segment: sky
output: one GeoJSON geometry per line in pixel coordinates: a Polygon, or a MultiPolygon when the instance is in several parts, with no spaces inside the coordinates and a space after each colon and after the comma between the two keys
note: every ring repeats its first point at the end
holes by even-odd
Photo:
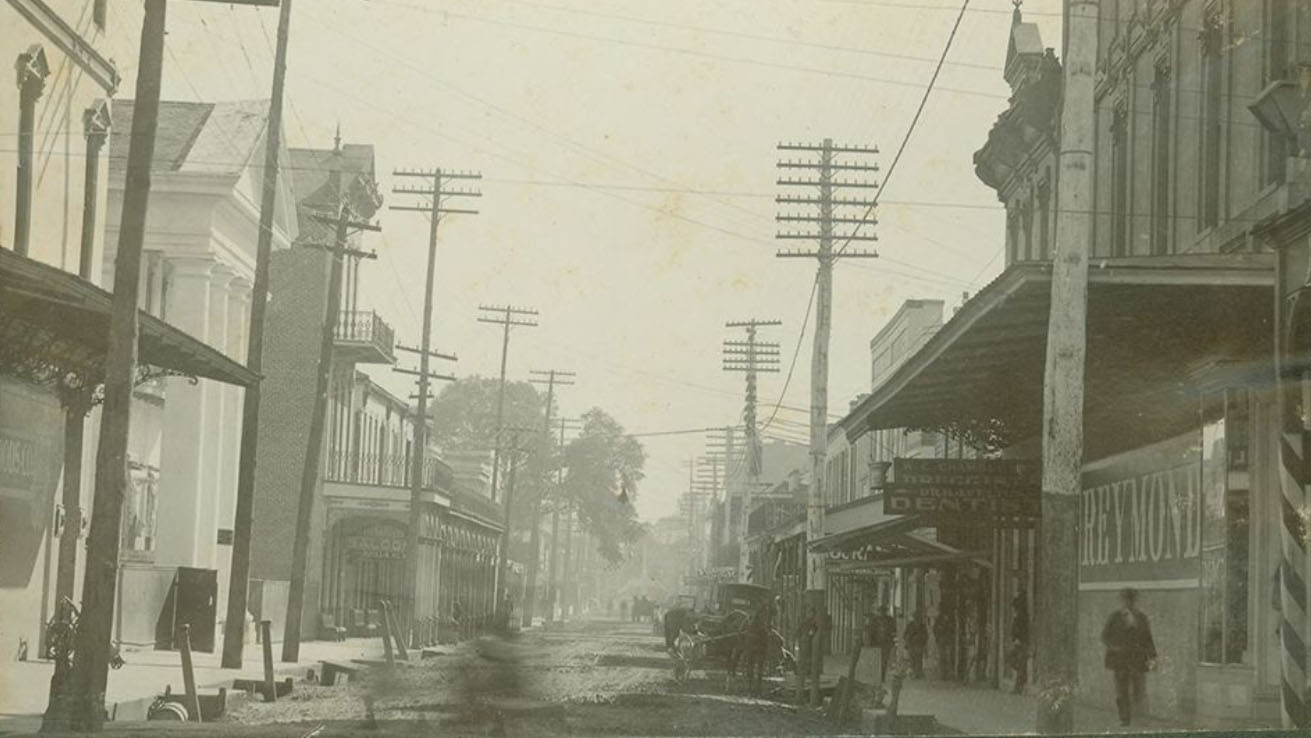
{"type": "MultiPolygon", "coordinates": [[[[395,168],[440,168],[481,171],[479,215],[452,216],[440,224],[432,340],[435,350],[459,355],[452,374],[497,376],[501,343],[500,328],[477,321],[479,306],[510,304],[539,310],[538,327],[513,330],[508,355],[508,378],[526,380],[531,369],[574,371],[577,383],[556,393],[567,418],[600,406],[639,436],[649,455],[636,509],[648,521],[674,512],[687,484],[686,460],[705,453],[705,429],[740,422],[745,378],[721,370],[721,341],[742,338],[724,322],[754,318],[782,320],[759,336],[781,343],[781,372],[760,379],[761,419],[774,418],[764,435],[806,442],[813,324],[804,327],[816,266],[813,260],[775,258],[776,250],[811,244],[776,240],[776,183],[780,141],[877,146],[882,183],[913,118],[961,6],[944,0],[296,0],[290,35],[285,134],[289,147],[330,147],[338,124],[346,143],[373,144],[386,204],[413,204],[413,198],[391,193],[395,168]]],[[[974,176],[972,158],[1010,94],[1002,76],[1012,9],[1010,0],[972,0],[914,132],[882,191],[871,245],[880,258],[841,260],[835,271],[828,410],[835,421],[870,383],[868,342],[907,298],[942,298],[949,310],[1001,272],[1005,214],[994,193],[974,176]]],[[[163,98],[211,101],[268,97],[277,10],[197,2],[169,2],[163,98]]],[[[380,258],[361,267],[361,306],[378,310],[406,344],[418,345],[429,227],[420,213],[383,210],[380,233],[365,236],[380,258]]],[[[1039,25],[1045,45],[1060,49],[1060,0],[1026,0],[1024,18],[1039,25]]],[[[124,77],[120,97],[133,94],[136,32],[114,54],[124,77]]],[[[409,395],[413,378],[373,366],[368,373],[398,395],[409,395]]],[[[140,27],[124,5],[110,3],[110,23],[140,27]]]]}

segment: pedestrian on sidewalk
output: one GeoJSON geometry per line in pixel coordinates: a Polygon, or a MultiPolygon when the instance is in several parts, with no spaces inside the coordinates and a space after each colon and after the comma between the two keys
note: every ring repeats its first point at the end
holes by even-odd
{"type": "Polygon", "coordinates": [[[923,679],[923,661],[928,639],[928,633],[920,612],[916,611],[910,623],[908,623],[904,632],[904,636],[909,653],[912,670],[912,677],[916,679],[923,679]]]}
{"type": "MultiPolygon", "coordinates": [[[[797,666],[796,670],[797,684],[797,697],[799,705],[806,700],[805,686],[807,677],[812,671],[812,655],[815,636],[819,629],[820,623],[818,613],[813,605],[807,605],[804,616],[800,622],[796,634],[796,642],[797,666]]],[[[820,675],[815,673],[814,677],[818,683],[820,675]]]]}
{"type": "Polygon", "coordinates": [[[1100,637],[1105,647],[1105,667],[1112,671],[1116,694],[1116,703],[1121,726],[1129,726],[1135,702],[1140,706],[1145,698],[1145,674],[1149,671],[1155,669],[1157,654],[1147,616],[1137,609],[1137,590],[1125,587],[1119,594],[1120,607],[1108,617],[1100,637]]]}
{"type": "Polygon", "coordinates": [[[1007,663],[1015,673],[1015,682],[1012,692],[1016,694],[1022,694],[1027,683],[1028,672],[1029,622],[1027,607],[1027,593],[1022,587],[1017,593],[1012,603],[1011,642],[1007,655],[1007,663]]]}
{"type": "Polygon", "coordinates": [[[896,623],[888,611],[887,606],[880,606],[873,618],[871,630],[871,645],[879,649],[880,657],[880,682],[885,681],[896,638],[896,623]]]}

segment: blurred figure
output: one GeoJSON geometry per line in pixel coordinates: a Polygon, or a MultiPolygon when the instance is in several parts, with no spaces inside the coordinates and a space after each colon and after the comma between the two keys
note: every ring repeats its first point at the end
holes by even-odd
{"type": "Polygon", "coordinates": [[[1129,726],[1135,702],[1141,704],[1145,697],[1145,673],[1155,668],[1157,654],[1147,616],[1137,609],[1137,590],[1125,587],[1119,594],[1120,608],[1110,615],[1102,631],[1101,638],[1105,648],[1105,667],[1112,671],[1116,694],[1116,703],[1121,726],[1129,726]]]}
{"type": "Polygon", "coordinates": [[[928,631],[921,614],[917,611],[904,631],[904,636],[911,663],[913,678],[919,679],[923,678],[923,659],[928,640],[928,631]]]}
{"type": "Polygon", "coordinates": [[[1011,628],[1011,644],[1007,655],[1011,667],[1015,672],[1015,683],[1013,689],[1013,694],[1022,694],[1027,683],[1028,673],[1029,625],[1027,606],[1027,594],[1022,587],[1014,599],[1012,605],[1013,610],[1011,628]]]}

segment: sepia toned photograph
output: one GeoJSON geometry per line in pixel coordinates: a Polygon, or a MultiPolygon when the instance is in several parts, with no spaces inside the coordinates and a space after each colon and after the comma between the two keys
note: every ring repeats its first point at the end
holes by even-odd
{"type": "Polygon", "coordinates": [[[0,737],[73,735],[304,738],[391,736],[1311,735],[1311,0],[0,0],[0,60],[14,71],[0,86],[0,737]]]}

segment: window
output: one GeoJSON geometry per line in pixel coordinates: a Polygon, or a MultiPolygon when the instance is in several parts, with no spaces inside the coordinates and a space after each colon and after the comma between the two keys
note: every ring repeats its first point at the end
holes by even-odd
{"type": "Polygon", "coordinates": [[[1112,171],[1111,236],[1113,257],[1127,255],[1129,170],[1128,166],[1127,111],[1123,104],[1116,106],[1111,126],[1112,171]]]}
{"type": "Polygon", "coordinates": [[[1250,530],[1250,495],[1247,477],[1248,453],[1248,411],[1246,394],[1240,391],[1230,391],[1212,399],[1202,434],[1202,518],[1200,648],[1202,662],[1216,664],[1248,664],[1248,618],[1250,530]]]}
{"type": "MultiPolygon", "coordinates": [[[[1265,47],[1266,55],[1266,85],[1274,81],[1286,79],[1289,75],[1288,27],[1289,21],[1288,0],[1266,0],[1266,25],[1268,41],[1265,47]]],[[[1265,159],[1263,177],[1263,182],[1268,185],[1282,183],[1285,177],[1286,160],[1289,154],[1289,141],[1283,136],[1266,131],[1263,135],[1265,143],[1265,159]]]]}
{"type": "Polygon", "coordinates": [[[123,504],[121,521],[120,551],[125,559],[151,560],[155,551],[158,495],[158,469],[130,461],[130,481],[123,504]]]}
{"type": "Polygon", "coordinates": [[[1151,237],[1152,253],[1158,255],[1169,253],[1173,219],[1170,204],[1172,137],[1171,102],[1171,73],[1167,64],[1163,62],[1156,66],[1153,88],[1154,101],[1153,120],[1152,207],[1152,226],[1151,237]]]}
{"type": "Polygon", "coordinates": [[[1201,170],[1200,197],[1201,228],[1210,228],[1218,224],[1220,212],[1220,184],[1222,133],[1223,32],[1220,11],[1213,9],[1206,14],[1201,35],[1201,48],[1203,59],[1203,81],[1201,123],[1201,153],[1199,158],[1201,170]]]}

